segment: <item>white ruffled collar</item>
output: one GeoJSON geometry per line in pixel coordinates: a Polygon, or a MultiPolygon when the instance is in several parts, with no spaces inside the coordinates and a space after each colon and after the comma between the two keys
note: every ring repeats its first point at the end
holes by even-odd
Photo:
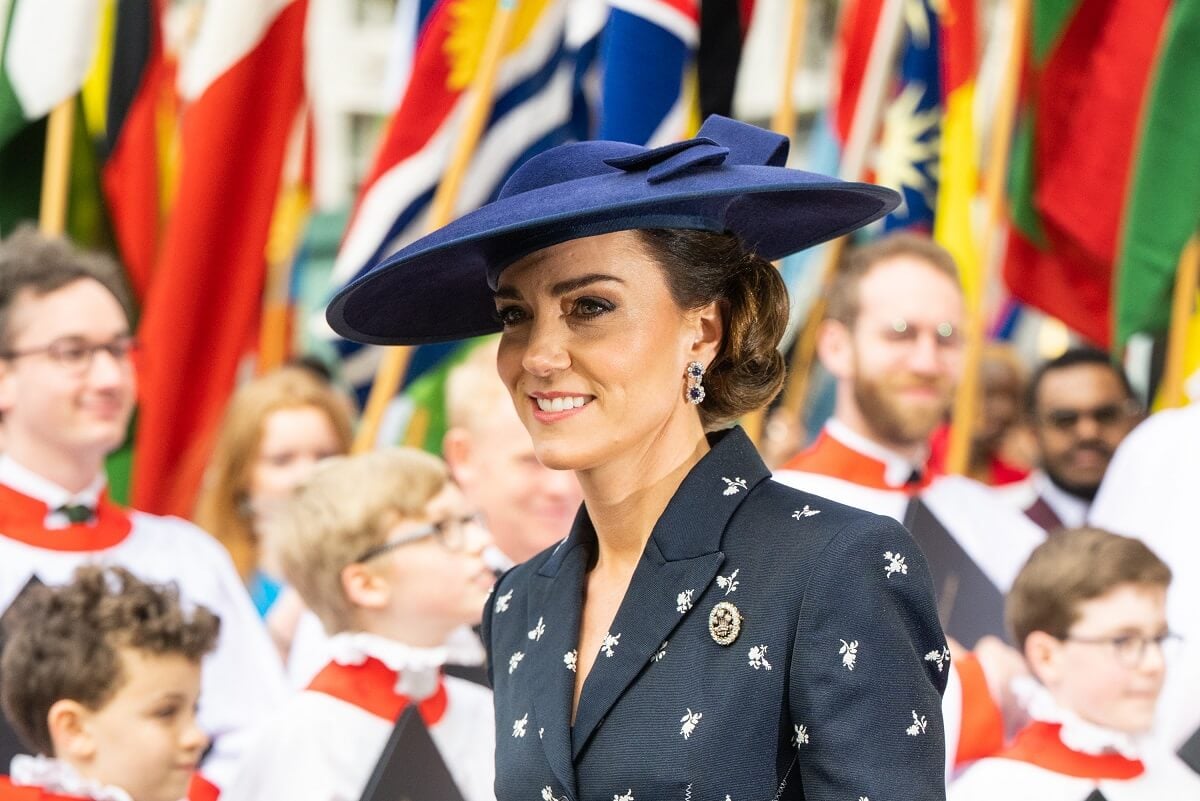
{"type": "Polygon", "coordinates": [[[1129,760],[1140,760],[1145,752],[1146,738],[1104,727],[1088,721],[1059,705],[1048,690],[1035,680],[1028,678],[1014,681],[1014,691],[1027,699],[1025,706],[1032,720],[1061,725],[1060,738],[1069,749],[1077,752],[1096,756],[1115,753],[1129,760]]]}
{"type": "Polygon", "coordinates": [[[54,794],[75,796],[96,801],[133,801],[132,797],[122,788],[103,784],[80,776],[76,770],[65,761],[44,756],[17,755],[13,758],[10,769],[10,779],[14,785],[39,787],[54,794]]]}
{"type": "Polygon", "coordinates": [[[398,674],[396,692],[417,700],[427,698],[436,691],[444,664],[473,665],[482,664],[485,656],[481,643],[468,627],[459,632],[455,632],[444,645],[430,648],[413,646],[366,632],[342,632],[330,638],[328,646],[332,661],[342,665],[360,665],[370,658],[376,659],[398,674]]]}

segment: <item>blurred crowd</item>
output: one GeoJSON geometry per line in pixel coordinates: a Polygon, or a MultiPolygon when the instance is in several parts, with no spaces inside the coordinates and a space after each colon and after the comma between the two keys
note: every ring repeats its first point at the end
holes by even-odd
{"type": "MultiPolygon", "coordinates": [[[[14,787],[42,787],[44,796],[142,800],[360,798],[403,710],[415,707],[464,800],[492,798],[494,740],[488,674],[514,665],[486,665],[477,627],[495,576],[562,540],[582,500],[574,475],[543,468],[495,370],[496,342],[484,339],[450,372],[445,385],[447,429],[438,455],[399,446],[350,456],[355,405],[322,364],[303,359],[242,384],[229,402],[191,522],[122,508],[108,496],[104,459],[123,443],[135,407],[138,345],[133,338],[128,295],[114,263],[25,228],[0,243],[0,696],[6,721],[0,725],[0,800],[14,787]]],[[[835,384],[834,412],[820,431],[805,432],[775,409],[761,447],[781,483],[894,518],[908,526],[930,563],[949,650],[921,656],[951,674],[943,703],[950,798],[1200,798],[1200,550],[1191,504],[1200,475],[1200,406],[1150,414],[1114,356],[1083,345],[1033,365],[1002,343],[985,349],[966,476],[946,474],[950,408],[964,362],[964,302],[951,255],[924,236],[900,233],[851,250],[828,293],[816,354],[835,384]]],[[[904,571],[902,556],[881,553],[880,569],[904,571]]]]}

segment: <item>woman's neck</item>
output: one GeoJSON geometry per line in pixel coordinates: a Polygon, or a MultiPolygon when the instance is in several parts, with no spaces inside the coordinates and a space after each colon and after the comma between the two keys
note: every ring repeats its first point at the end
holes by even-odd
{"type": "Polygon", "coordinates": [[[632,573],[659,518],[691,468],[710,450],[702,430],[697,427],[694,436],[672,443],[656,440],[629,459],[578,473],[589,517],[597,534],[598,552],[595,569],[601,572],[632,573]]]}

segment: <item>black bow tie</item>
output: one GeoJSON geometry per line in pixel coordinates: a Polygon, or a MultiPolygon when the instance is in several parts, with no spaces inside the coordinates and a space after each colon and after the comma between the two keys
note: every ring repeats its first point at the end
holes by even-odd
{"type": "Polygon", "coordinates": [[[64,504],[56,509],[55,512],[63,514],[71,524],[83,524],[92,522],[96,518],[95,508],[82,504],[64,504]]]}

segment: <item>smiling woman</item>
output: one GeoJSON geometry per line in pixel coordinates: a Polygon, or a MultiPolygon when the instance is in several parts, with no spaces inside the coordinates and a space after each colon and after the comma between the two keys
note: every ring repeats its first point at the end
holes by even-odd
{"type": "Polygon", "coordinates": [[[402,250],[334,298],[327,316],[339,334],[380,344],[431,342],[502,330],[497,366],[543,465],[576,472],[585,502],[567,539],[503,576],[485,610],[483,623],[496,701],[497,798],[560,801],[857,798],[942,799],[944,750],[939,698],[947,673],[923,655],[944,652],[927,565],[900,525],[776,484],[735,419],[770,402],[785,378],[778,346],[788,313],[785,287],[769,261],[852,230],[885,214],[898,200],[891,191],[785,168],[787,139],[728,119],[712,117],[693,140],[652,149],[612,142],[586,142],[555,148],[527,162],[506,184],[499,199],[402,250]]]}

